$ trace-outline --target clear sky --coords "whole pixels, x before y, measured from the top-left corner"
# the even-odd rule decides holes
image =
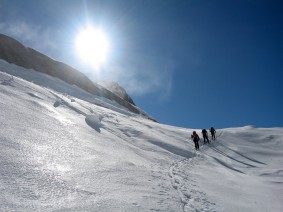
[[[112,0],[24,0],[0,0],[0,33],[6,34],[35,49],[55,59],[73,66],[95,81],[106,80],[116,81],[125,88],[138,106],[162,123],[176,126],[192,128],[220,128],[250,125],[261,127],[283,127],[283,2],[270,0]],[[77,36],[86,25],[91,25],[102,30],[108,36],[110,47],[105,62],[97,68],[93,68],[79,57],[76,51],[75,42]]]

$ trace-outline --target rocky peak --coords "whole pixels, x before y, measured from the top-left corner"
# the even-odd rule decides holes
[[[98,83],[105,88],[118,96],[127,101],[133,105],[135,105],[135,104],[132,99],[127,93],[125,89],[116,82],[112,81],[103,81]]]
[[[6,60],[7,62],[12,63],[25,68],[30,69],[50,75],[59,78],[67,83],[75,85],[81,88],[86,91],[95,95],[104,97],[108,99],[116,101],[119,104],[127,108],[131,111],[135,113],[141,113],[141,111],[136,108],[132,100],[121,86],[116,86],[105,89],[105,88],[93,82],[83,74],[70,66],[65,64],[61,62],[56,61],[45,55],[33,49],[26,47],[16,40],[12,38],[2,34],[0,34],[0,59]]]

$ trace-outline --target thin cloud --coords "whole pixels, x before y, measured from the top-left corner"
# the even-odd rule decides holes
[[[54,31],[49,29],[50,28],[44,28],[40,26],[34,25],[29,24],[23,21],[16,21],[14,22],[0,23],[0,29],[1,33],[3,33],[16,39],[23,43],[23,44],[33,48],[40,51],[46,51],[54,49],[58,48],[57,47],[56,43],[54,42],[52,38],[54,34]]]
[[[25,23],[23,22],[18,22],[16,23],[1,23],[0,26],[0,30],[5,33],[9,35],[14,37],[18,37],[20,36],[25,40],[31,40],[35,37],[37,33],[37,29],[35,28],[31,29],[31,27]]]
[[[166,101],[170,98],[171,94],[173,79],[173,63],[167,62],[163,62],[149,63],[143,62],[138,59],[126,65],[118,65],[114,67],[109,67],[102,71],[99,78],[116,81],[124,87],[130,95],[141,96],[151,94],[158,94],[158,101]]]

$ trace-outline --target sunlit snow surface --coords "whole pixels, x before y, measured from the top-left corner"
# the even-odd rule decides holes
[[[158,124],[132,113],[115,103],[87,93],[76,87],[68,85],[60,80],[0,61],[0,211],[167,211],[283,211],[283,128],[262,129],[249,126],[240,128],[217,129],[217,140],[208,145],[201,143],[200,152],[195,152],[190,136],[193,130]],[[21,79],[28,79],[42,86]]]

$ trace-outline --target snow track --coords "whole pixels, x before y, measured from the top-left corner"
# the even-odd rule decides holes
[[[177,190],[180,197],[180,200],[183,206],[183,212],[198,211],[214,212],[216,211],[215,207],[215,203],[209,201],[206,193],[199,188],[197,178],[192,174],[199,164],[199,161],[204,159],[198,151],[195,156],[189,159],[184,159],[177,162],[172,165],[169,170],[169,174],[173,188]]]

